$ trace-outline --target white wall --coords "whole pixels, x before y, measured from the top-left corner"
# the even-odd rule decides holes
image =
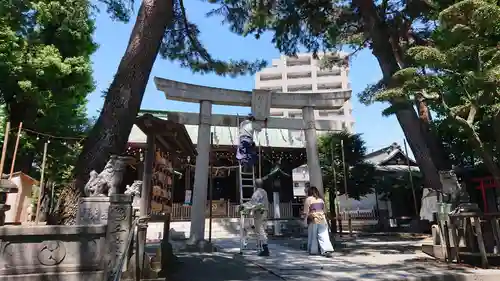
[[[372,193],[362,197],[358,200],[350,198],[346,199],[346,195],[340,195],[338,198],[340,206],[340,211],[347,210],[355,211],[358,210],[375,210],[377,205],[375,193]],[[378,204],[380,210],[389,210],[389,206],[388,202],[379,199]]]

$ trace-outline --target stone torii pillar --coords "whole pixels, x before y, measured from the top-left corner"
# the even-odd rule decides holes
[[[197,152],[193,193],[191,216],[190,235],[189,244],[193,245],[198,243],[200,241],[204,241],[206,209],[207,193],[208,186],[209,166],[210,142],[211,117],[212,111],[212,101],[201,100],[200,105],[199,123],[197,141]]]
[[[313,107],[307,106],[302,109],[305,126],[306,151],[307,157],[307,164],[309,171],[310,182],[311,186],[315,186],[319,191],[322,196],[324,195],[322,176],[318,152],[317,136],[315,124],[314,109]]]

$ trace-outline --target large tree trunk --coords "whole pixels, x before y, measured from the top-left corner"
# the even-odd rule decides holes
[[[99,171],[103,168],[110,155],[123,153],[130,133],[138,113],[150,75],[152,68],[156,58],[166,29],[172,18],[173,0],[143,0],[125,53],[120,63],[113,81],[106,95],[104,106],[97,121],[85,143],[76,166],[76,187],[82,192],[90,171],[94,170]]]
[[[415,112],[410,105],[408,109],[400,110],[396,114],[397,118],[401,126],[410,147],[415,157],[415,159],[419,166],[421,172],[424,178],[425,186],[432,189],[437,190],[441,189],[441,182],[438,170],[432,158],[432,153],[428,146],[427,141],[424,134],[422,133],[419,120]]]
[[[431,152],[432,158],[438,170],[447,170],[451,169],[450,161],[446,155],[441,143],[435,134],[431,129],[431,124],[432,118],[428,106],[423,97],[417,97],[415,103],[418,110],[418,116],[420,120],[421,128],[422,132],[424,133],[427,140],[427,143]]]
[[[150,75],[152,68],[156,58],[166,29],[172,19],[173,13],[173,5],[172,0],[142,0],[136,21],[130,37],[127,49],[120,63],[116,74],[106,95],[104,106],[96,123],[85,142],[75,168],[75,184],[67,187],[69,190],[67,196],[78,198],[83,194],[83,189],[91,171],[95,170],[100,172],[103,168],[110,155],[123,153],[130,133],[138,113]],[[59,223],[70,223],[74,218],[75,209],[63,202],[60,207],[64,218]],[[67,200],[69,204],[76,200]]]
[[[407,101],[396,101],[399,103],[407,105],[397,111],[396,116],[400,124],[422,174],[423,174],[426,186],[433,189],[441,189],[441,184],[439,174],[433,157],[436,157],[429,148],[429,142],[432,138],[428,132],[423,132],[421,123],[412,105]],[[365,32],[369,33],[372,40],[372,48],[381,68],[383,75],[385,81],[389,81],[393,74],[401,68],[395,56],[388,28],[386,24],[380,17],[372,0],[356,0],[352,3],[358,7],[363,21]],[[436,140],[431,143],[438,143]]]

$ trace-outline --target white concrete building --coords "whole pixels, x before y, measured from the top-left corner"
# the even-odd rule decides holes
[[[351,86],[348,78],[349,72],[349,67],[335,67],[332,69],[320,69],[320,61],[313,58],[313,54],[298,54],[297,57],[292,57],[282,56],[278,59],[272,59],[272,66],[264,69],[256,74],[255,81],[255,89],[269,89],[277,92],[290,93],[300,92],[303,93],[325,93],[335,91],[342,91],[351,90]],[[335,122],[335,127],[339,130],[346,130],[353,133],[354,120],[352,113],[352,105],[348,99],[340,109],[330,110],[315,110],[315,120],[327,120]],[[294,184],[294,195],[299,196],[304,195],[305,182],[309,182],[308,166],[303,166],[294,170],[293,174]],[[275,117],[294,118],[303,119],[302,112],[300,109],[289,109],[271,108],[271,116]],[[294,138],[299,139],[303,139],[303,132],[298,131],[294,133]]]

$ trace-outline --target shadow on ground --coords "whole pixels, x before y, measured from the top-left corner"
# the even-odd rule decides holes
[[[236,281],[240,280],[251,281],[277,281],[282,279],[275,276],[255,264],[245,262],[234,258],[232,254],[222,253],[182,253],[177,253],[179,263],[177,268],[169,280],[174,281]]]
[[[376,253],[384,255],[414,254],[421,251],[421,246],[408,244],[399,245],[397,244],[368,244],[346,243],[336,243],[335,248],[336,252],[342,255],[357,255],[355,256],[364,255],[371,255],[372,253]]]
[[[421,251],[421,246],[419,242],[423,240],[422,236],[407,237],[389,236],[384,236],[380,235],[378,236],[364,236],[353,239],[348,239],[344,238],[338,239],[333,243],[336,252],[341,255],[347,256],[352,255],[352,256],[369,255],[376,253],[384,255],[409,254],[415,254]],[[271,241],[274,241],[278,244],[298,250],[304,250],[304,248],[307,238],[303,237],[289,237],[286,239],[281,239],[271,238]]]
[[[302,239],[287,238],[289,239],[270,240],[271,257],[258,257],[255,252],[245,252],[243,256],[237,254],[237,239],[228,240],[219,242],[221,246],[226,244],[226,254],[232,254],[235,259],[264,268],[275,276],[287,281],[330,281],[334,280],[355,281],[396,280],[400,281],[421,278],[427,279],[434,275],[441,276],[438,278],[455,278],[457,274],[477,274],[477,270],[473,268],[466,268],[462,266],[436,262],[435,260],[425,257],[419,250],[419,241],[393,241],[389,242],[360,239],[341,243],[331,258],[307,255],[304,250],[300,250],[300,244],[306,240]],[[248,280],[246,276],[233,280]]]
[[[374,263],[359,261],[352,258],[342,258],[341,253],[336,253],[332,259],[328,259],[320,257],[311,257],[308,259],[299,259],[285,252],[272,259],[266,259],[255,257],[246,257],[246,259],[259,264],[285,280],[303,281],[310,280],[324,281],[339,280],[347,281],[384,280],[404,280],[422,277],[426,278],[431,274],[436,274],[440,275],[452,273],[455,274],[459,273],[464,274],[473,272],[471,269],[456,267],[445,264],[436,264],[434,260],[420,259],[413,259],[401,261],[389,261],[386,263]]]
[[[430,234],[414,233],[404,233],[392,232],[394,233],[388,232],[390,233],[362,233],[356,234],[356,237],[365,241],[391,242],[404,241],[418,241],[430,237]]]

